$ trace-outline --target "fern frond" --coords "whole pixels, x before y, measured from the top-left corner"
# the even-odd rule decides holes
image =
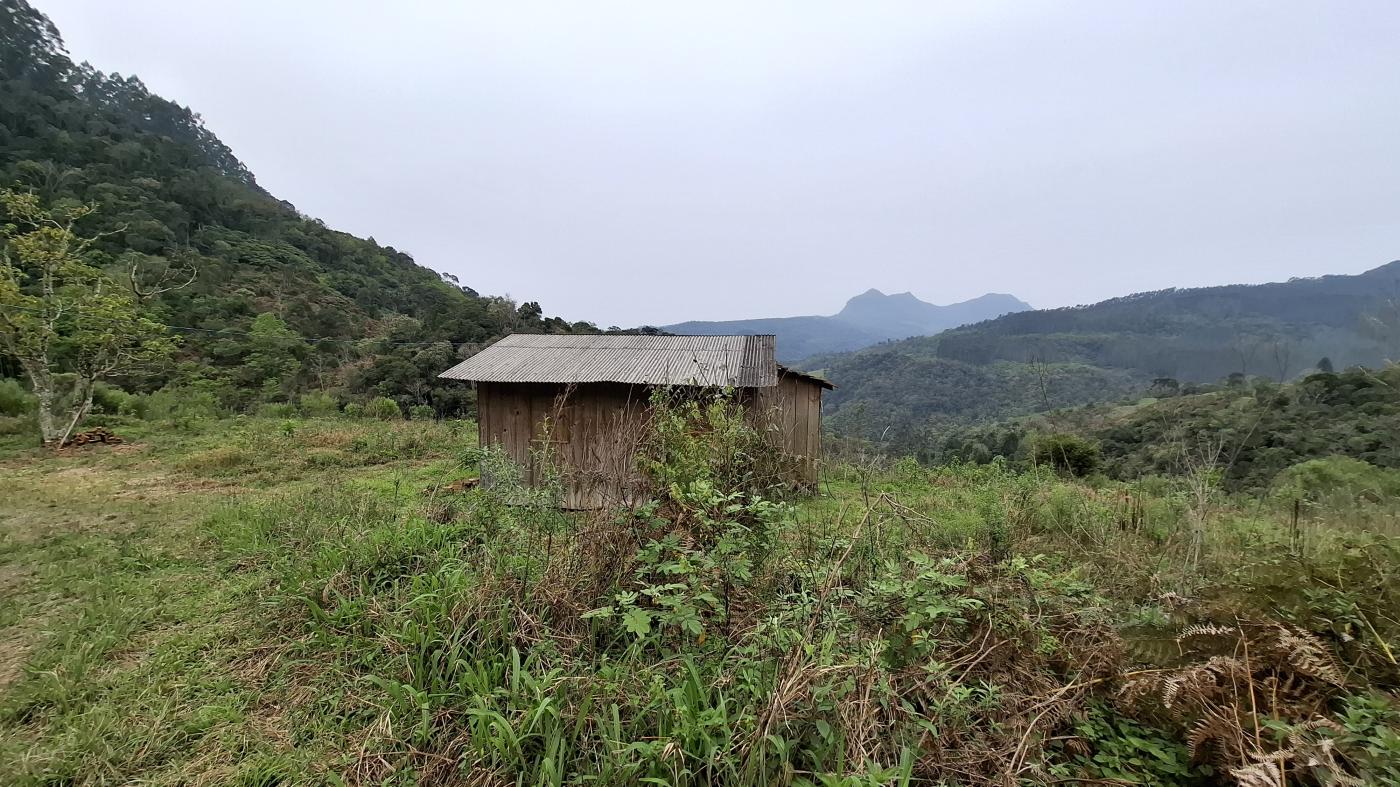
[[[1231,712],[1217,706],[1207,710],[1190,730],[1187,739],[1189,754],[1192,760],[1202,761],[1205,748],[1213,743],[1223,756],[1219,759],[1237,759],[1241,749],[1242,733],[1238,718]]]
[[[1283,658],[1288,666],[1298,673],[1316,678],[1337,687],[1343,687],[1345,680],[1343,674],[1331,651],[1322,640],[1312,633],[1303,629],[1278,626],[1276,630],[1276,640],[1275,647],[1279,656]]]
[[[1192,637],[1203,636],[1223,636],[1238,633],[1238,629],[1232,626],[1223,626],[1209,623],[1191,625],[1184,628],[1179,632],[1176,638],[1178,643]]]
[[[1281,765],[1276,762],[1265,763],[1261,762],[1229,771],[1235,779],[1237,787],[1284,787]]]

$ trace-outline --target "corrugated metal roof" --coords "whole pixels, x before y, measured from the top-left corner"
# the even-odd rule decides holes
[[[778,369],[774,356],[773,335],[744,336],[559,335],[512,334],[495,343],[470,358],[438,375],[443,378],[479,382],[520,382],[567,383],[614,382],[638,384],[743,387],[770,387],[777,384]]]
[[[781,375],[789,375],[815,383],[828,390],[834,390],[836,386],[825,378],[806,372],[779,365],[778,370]]]

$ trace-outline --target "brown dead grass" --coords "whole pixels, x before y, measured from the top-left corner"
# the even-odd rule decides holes
[[[129,479],[123,482],[123,488],[112,496],[115,500],[159,500],[194,493],[214,493],[225,492],[230,493],[238,491],[242,488],[233,481],[163,474]]]

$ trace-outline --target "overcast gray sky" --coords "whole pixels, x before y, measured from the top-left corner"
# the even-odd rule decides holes
[[[193,107],[272,192],[335,227],[400,248],[482,292],[540,301],[548,314],[618,325],[835,312],[849,296],[873,286],[945,303],[999,290],[1042,307],[1083,303],[1140,290],[1360,272],[1400,256],[1400,2],[879,2],[403,2],[124,0],[34,0],[59,25],[74,57],[108,71],[138,74],[156,93]]]

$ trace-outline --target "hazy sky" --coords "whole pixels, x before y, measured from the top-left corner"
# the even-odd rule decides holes
[[[907,2],[422,2],[121,0],[34,0],[60,27],[75,59],[139,77],[164,97],[192,106],[273,193],[331,225],[409,251],[424,265],[453,273],[479,291],[541,301],[546,313],[608,325],[835,312],[849,296],[873,286],[942,303],[999,290],[1041,306],[1076,304],[1147,289],[1361,272],[1400,255],[1400,2],[1374,2]]]

